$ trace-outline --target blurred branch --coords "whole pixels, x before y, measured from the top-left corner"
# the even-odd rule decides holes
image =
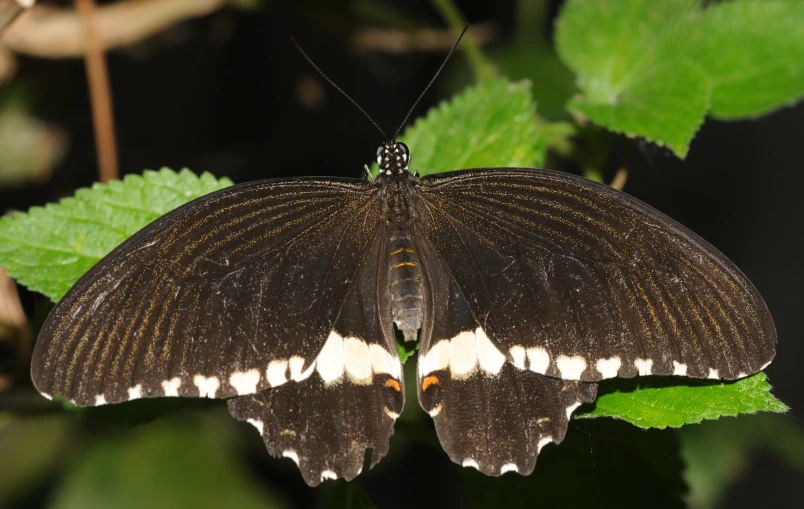
[[[2,32],[9,24],[13,22],[19,14],[26,9],[32,7],[36,0],[0,0],[0,32]]]
[[[4,391],[13,385],[13,380],[25,371],[19,367],[28,365],[31,343],[31,333],[27,318],[21,305],[15,283],[4,269],[0,267],[0,341],[10,343],[9,347],[15,352],[12,358],[17,360],[11,365],[0,364],[0,392]]]
[[[228,4],[232,0],[122,0],[98,7],[94,21],[101,49],[106,50],[128,45],[142,40],[186,19],[204,16]],[[17,53],[46,58],[73,58],[82,56],[87,48],[80,16],[73,9],[36,5],[20,16],[16,22],[3,35],[2,41]]]
[[[28,326],[28,322],[19,299],[15,284],[4,268],[0,267],[0,323],[16,328],[23,328]]]
[[[435,29],[404,30],[394,29],[385,29],[365,28],[358,31],[352,39],[352,45],[359,52],[366,53],[375,52],[404,53],[418,51],[448,51],[456,40],[453,30]],[[494,26],[490,23],[482,23],[469,27],[477,45],[484,45],[493,39],[496,31]]]
[[[496,68],[486,57],[481,50],[474,38],[474,32],[471,27],[462,42],[462,48],[466,54],[468,60],[475,76],[475,80],[482,81],[492,79],[498,76]],[[443,18],[454,32],[456,38],[465,25],[466,22],[451,0],[432,0],[433,4],[440,13]]]
[[[82,21],[85,49],[85,65],[90,91],[98,164],[100,172],[100,182],[106,182],[117,179],[119,175],[111,95],[104,51],[98,32],[96,24],[96,8],[94,0],[75,0],[76,9]]]
[[[624,167],[620,167],[617,171],[613,179],[609,185],[613,188],[617,190],[622,191],[628,179],[628,170]]]

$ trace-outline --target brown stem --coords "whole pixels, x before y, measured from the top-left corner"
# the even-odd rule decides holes
[[[75,0],[75,4],[84,29],[84,36],[86,45],[85,64],[89,85],[96,145],[98,165],[100,171],[99,178],[101,182],[117,179],[119,175],[112,108],[111,94],[104,52],[95,22],[95,5],[94,0]]]

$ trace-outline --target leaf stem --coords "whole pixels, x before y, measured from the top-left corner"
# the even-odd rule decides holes
[[[498,75],[497,69],[485,55],[473,38],[470,29],[462,43],[462,48],[465,52],[467,58],[477,81],[484,81],[496,78]],[[431,0],[434,5],[448,25],[456,34],[460,32],[466,24],[465,20],[451,0]]]

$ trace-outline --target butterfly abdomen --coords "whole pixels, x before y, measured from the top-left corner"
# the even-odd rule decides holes
[[[393,319],[399,329],[403,332],[406,341],[416,340],[417,336],[417,330],[421,327],[423,314],[422,310],[421,271],[417,254],[414,248],[414,244],[409,230],[392,230],[390,237],[390,278],[392,309]]]

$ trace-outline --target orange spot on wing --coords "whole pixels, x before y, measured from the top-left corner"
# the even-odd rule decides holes
[[[387,379],[384,384],[384,386],[393,388],[396,392],[401,392],[401,387],[399,383],[396,380],[392,379]]]
[[[427,390],[428,387],[432,385],[438,385],[440,384],[440,380],[435,376],[427,376],[422,382],[422,390]]]

